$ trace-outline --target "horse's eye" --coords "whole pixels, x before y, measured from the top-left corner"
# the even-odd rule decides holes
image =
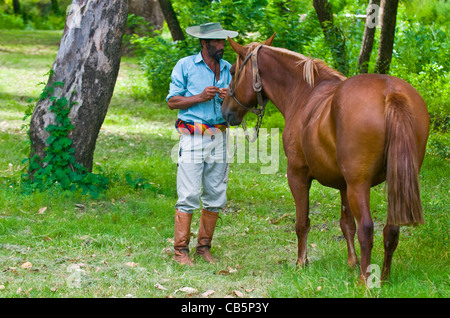
[[[235,74],[235,65],[232,65],[231,69],[230,67],[230,73],[233,77]]]

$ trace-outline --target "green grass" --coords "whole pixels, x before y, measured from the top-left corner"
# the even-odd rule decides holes
[[[286,181],[286,162],[281,145],[279,170],[273,175],[260,174],[261,164],[231,164],[227,206],[218,222],[212,250],[218,261],[214,266],[194,257],[195,266],[187,269],[173,262],[173,218],[176,199],[176,165],[169,156],[177,141],[173,133],[173,124],[176,114],[168,109],[164,101],[156,103],[146,101],[145,81],[134,59],[124,57],[111,105],[98,139],[94,162],[94,172],[101,172],[111,177],[110,190],[95,200],[77,193],[49,191],[27,195],[21,193],[18,186],[29,148],[25,132],[21,127],[28,97],[37,97],[42,87],[37,86],[54,61],[61,32],[46,31],[36,32],[0,30],[0,221],[0,297],[199,297],[208,290],[215,290],[211,297],[236,296],[235,290],[248,297],[449,297],[448,227],[449,163],[445,158],[427,154],[421,174],[421,185],[426,224],[415,228],[402,228],[399,246],[394,257],[391,281],[378,288],[365,288],[357,283],[358,271],[346,266],[346,245],[339,227],[340,204],[338,191],[314,183],[311,192],[311,229],[308,242],[310,265],[305,269],[296,268],[297,241],[294,229],[294,203]],[[375,224],[375,238],[371,263],[381,265],[383,260],[382,230],[386,214],[384,187],[380,186],[372,190],[371,207]],[[195,212],[192,229],[195,235],[198,230],[199,214]],[[184,287],[196,288],[197,292],[190,295],[178,290]]]

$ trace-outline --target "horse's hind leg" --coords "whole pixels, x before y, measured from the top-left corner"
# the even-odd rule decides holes
[[[356,227],[353,214],[351,212],[347,197],[347,190],[340,190],[341,198],[341,213],[340,226],[347,242],[348,254],[347,264],[352,267],[356,266],[359,262],[358,258],[355,252],[354,238],[356,231]]]
[[[360,279],[365,282],[367,277],[367,269],[371,262],[371,253],[373,245],[373,238],[374,226],[370,212],[370,186],[358,184],[353,186],[349,184],[347,188],[347,195],[350,208],[356,219],[357,223],[357,232],[361,250],[361,266]]]
[[[400,229],[399,231],[399,226],[395,226],[386,224],[383,231],[384,241],[384,247],[385,251],[383,268],[381,278],[381,280],[385,280],[389,278],[392,259],[394,252],[398,244]]]

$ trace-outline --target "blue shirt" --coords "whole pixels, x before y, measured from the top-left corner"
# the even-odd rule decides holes
[[[227,88],[231,80],[231,76],[230,72],[231,64],[220,58],[220,79],[217,81],[214,73],[207,65],[204,61],[201,52],[199,54],[186,57],[179,60],[172,71],[170,87],[169,93],[166,98],[167,102],[172,97],[178,95],[188,97],[202,93],[207,86],[215,86],[221,88]],[[179,110],[178,114],[178,118],[187,122],[199,122],[214,125],[225,122],[221,113],[221,107],[223,100],[216,94],[215,98],[209,101],[196,104],[189,108]]]

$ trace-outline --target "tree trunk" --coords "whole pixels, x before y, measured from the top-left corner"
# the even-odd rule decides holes
[[[51,0],[51,5],[52,11],[54,14],[59,15],[61,13],[59,5],[57,0]]]
[[[20,10],[20,5],[19,0],[13,0],[13,8],[14,14],[19,15],[21,13]]]
[[[347,77],[349,68],[348,64],[347,53],[345,43],[345,39],[342,34],[342,33],[338,27],[334,25],[333,14],[331,4],[326,0],[314,0],[313,4],[325,37],[325,41],[326,41],[330,49],[335,62],[335,67],[343,74]]]
[[[164,16],[157,0],[128,0],[128,10],[129,14],[134,14],[137,16],[143,17],[148,24],[147,27],[138,25],[134,25],[126,28],[125,33],[128,34],[137,34],[140,36],[149,35],[155,30],[159,30],[163,28],[164,20]]]
[[[388,74],[391,60],[394,42],[397,11],[398,5],[398,0],[386,0],[385,5],[383,9],[382,22],[382,26],[380,36],[380,42],[377,59],[375,67],[375,73],[384,74]]]
[[[173,8],[172,4],[170,0],[158,0],[168,26],[172,36],[173,41],[183,41],[185,38],[183,31],[181,28],[175,12]]]
[[[370,57],[373,46],[373,42],[377,24],[378,24],[379,16],[380,0],[370,0],[369,5],[367,10],[367,14],[365,28],[362,42],[361,49],[358,60],[358,73],[368,73],[368,66],[370,61]]]
[[[85,167],[88,171],[92,171],[93,156],[98,135],[106,114],[113,92],[119,69],[121,56],[120,54],[122,38],[127,19],[127,0],[106,1],[94,0],[73,0],[67,20],[57,56],[52,68],[54,74],[48,79],[47,88],[57,81],[63,82],[64,86],[55,89],[55,96],[65,96],[69,99],[72,92],[76,91],[71,100],[78,103],[70,110],[69,118],[74,127],[69,137],[73,142],[75,161]],[[37,104],[32,115],[30,126],[31,152],[30,157],[38,155],[41,160],[45,157],[46,141],[50,134],[44,129],[50,124],[55,124],[55,115],[48,110],[52,102],[48,99],[41,99]]]

